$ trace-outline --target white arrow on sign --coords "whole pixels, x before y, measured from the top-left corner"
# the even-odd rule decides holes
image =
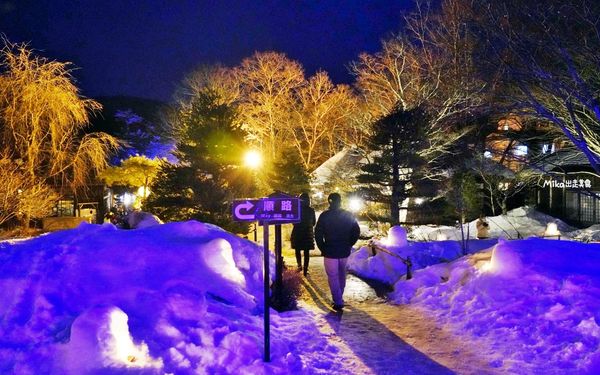
[[[252,220],[256,217],[255,216],[254,214],[245,215],[240,213],[240,212],[243,208],[246,212],[250,210],[254,207],[253,203],[249,201],[247,201],[244,203],[236,206],[234,212],[236,217],[242,220]]]

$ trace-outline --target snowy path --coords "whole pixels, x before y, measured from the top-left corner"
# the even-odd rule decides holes
[[[342,313],[337,313],[329,307],[331,301],[322,257],[311,257],[310,272],[307,278],[303,279],[304,289],[300,308],[313,312],[319,330],[328,337],[328,342],[337,347],[339,362],[345,368],[336,369],[336,373],[360,374],[487,374],[497,373],[485,362],[477,356],[475,349],[436,325],[434,321],[418,309],[406,305],[396,306],[384,303],[365,282],[353,276],[349,276],[345,296],[347,306]],[[324,369],[319,371],[319,358],[303,358],[313,373],[329,373]],[[284,251],[286,264],[293,266],[295,262],[291,252]]]

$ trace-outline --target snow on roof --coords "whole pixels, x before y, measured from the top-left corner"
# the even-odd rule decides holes
[[[318,167],[311,173],[313,185],[320,186],[327,184],[336,178],[341,178],[354,177],[360,173],[360,166],[364,159],[364,156],[356,149],[345,148],[330,158]]]
[[[539,164],[540,168],[545,171],[551,171],[555,169],[563,167],[576,166],[585,166],[589,167],[590,163],[586,156],[580,151],[575,149],[563,149],[555,152],[540,160],[537,164]]]

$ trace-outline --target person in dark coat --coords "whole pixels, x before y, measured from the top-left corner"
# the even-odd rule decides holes
[[[309,261],[309,256],[310,250],[314,249],[314,227],[316,219],[314,210],[310,205],[310,198],[307,193],[303,193],[300,195],[301,203],[301,222],[293,224],[293,227],[291,235],[291,245],[295,252],[297,262],[298,270],[303,270],[305,277],[308,273]],[[304,264],[302,267],[302,252],[304,252]]]
[[[352,247],[358,240],[360,233],[360,229],[357,221],[354,217],[352,213],[341,208],[341,196],[337,193],[333,193],[328,196],[329,208],[320,215],[315,228],[315,240],[324,257],[324,263],[333,300],[333,308],[340,311],[344,306],[343,295],[346,282],[346,269],[347,259],[351,252]]]

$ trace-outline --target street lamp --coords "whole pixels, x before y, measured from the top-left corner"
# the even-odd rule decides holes
[[[362,208],[364,203],[362,199],[357,197],[351,197],[349,201],[349,207],[350,211],[357,212],[361,210]]]
[[[262,157],[259,151],[255,150],[250,150],[245,153],[244,158],[244,165],[253,171],[252,175],[256,180],[256,170],[262,166]],[[254,241],[256,242],[257,240],[258,222],[254,222]]]
[[[254,150],[250,150],[245,153],[244,158],[244,163],[247,167],[251,169],[255,169],[259,168],[262,164],[262,157],[260,153],[258,151]]]

